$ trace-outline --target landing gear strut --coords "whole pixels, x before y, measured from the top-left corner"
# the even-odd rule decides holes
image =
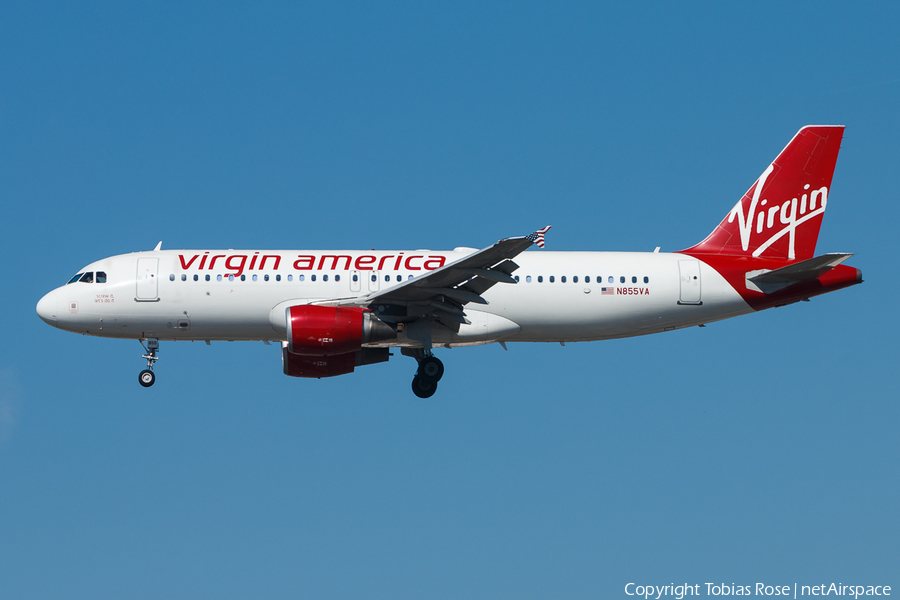
[[[144,387],[151,387],[155,382],[155,375],[153,371],[154,363],[159,359],[158,355],[159,345],[158,340],[154,338],[149,338],[145,346],[143,341],[139,339],[146,353],[141,357],[147,360],[147,369],[141,371],[139,375],[139,383]]]
[[[407,352],[405,348],[402,352],[407,355],[413,356],[419,363],[416,373],[412,382],[412,389],[415,395],[420,398],[429,398],[436,392],[438,384],[444,373],[444,367],[442,362],[430,352],[419,349]]]

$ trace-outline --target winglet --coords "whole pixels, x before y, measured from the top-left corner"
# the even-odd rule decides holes
[[[544,235],[553,226],[546,226],[529,235],[525,238],[536,244],[541,248],[545,247]]]
[[[160,240],[154,249],[154,251],[159,251],[161,250],[161,246],[162,242]]]

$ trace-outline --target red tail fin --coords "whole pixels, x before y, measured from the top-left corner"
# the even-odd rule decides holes
[[[801,129],[711,234],[703,242],[683,252],[695,254],[710,254],[792,259],[808,259],[813,257],[843,133],[843,126],[806,126]]]

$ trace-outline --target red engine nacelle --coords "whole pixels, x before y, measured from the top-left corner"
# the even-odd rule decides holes
[[[351,353],[361,348],[362,344],[388,340],[396,338],[396,332],[390,326],[374,317],[370,311],[362,308],[309,305],[287,307],[286,316],[288,351],[293,354],[307,356],[330,356]]]
[[[352,373],[357,366],[386,362],[389,357],[389,348],[365,348],[358,351],[332,356],[304,356],[290,353],[285,345],[283,347],[283,369],[285,374],[293,377],[316,378],[329,377]]]

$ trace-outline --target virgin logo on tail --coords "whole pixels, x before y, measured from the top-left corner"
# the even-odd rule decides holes
[[[743,210],[744,200],[739,201],[729,214],[727,221],[732,224],[737,216],[742,249],[746,253],[750,247],[750,240],[755,217],[755,233],[769,235],[763,242],[754,244],[755,249],[752,253],[752,257],[758,257],[775,242],[787,233],[789,236],[787,259],[796,259],[795,244],[797,227],[824,212],[827,204],[828,187],[824,186],[809,193],[810,184],[803,185],[804,193],[800,195],[798,211],[798,197],[766,208],[768,199],[759,200],[767,179],[775,168],[771,164],[760,177],[754,187],[753,195],[746,216]],[[785,226],[770,235],[770,230],[776,227],[776,215],[779,224]]]
[[[827,205],[828,195],[843,133],[843,126],[807,126],[800,130],[711,234],[701,243],[685,251],[687,253],[744,256],[795,260],[813,258],[822,217]]]

